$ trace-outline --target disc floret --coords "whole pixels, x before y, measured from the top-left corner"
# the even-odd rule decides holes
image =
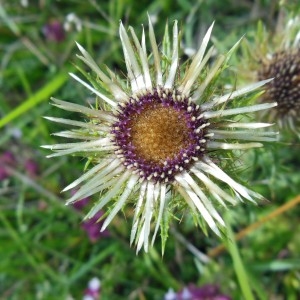
[[[184,96],[178,91],[161,88],[157,88],[143,94],[132,97],[126,105],[121,106],[116,116],[118,120],[113,125],[112,133],[114,137],[114,142],[118,147],[115,152],[122,161],[125,166],[132,169],[139,174],[142,179],[152,180],[162,182],[172,182],[175,175],[184,169],[188,169],[193,163],[201,158],[206,149],[207,135],[206,129],[210,123],[202,117],[200,107]]]

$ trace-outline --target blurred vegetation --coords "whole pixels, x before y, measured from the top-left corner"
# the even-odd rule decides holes
[[[122,75],[125,71],[118,31],[119,19],[140,31],[142,23],[147,23],[147,12],[155,21],[155,30],[159,41],[162,37],[166,18],[171,22],[177,18],[183,30],[184,47],[196,48],[200,43],[204,32],[212,22],[216,20],[213,38],[219,52],[227,51],[242,35],[254,36],[259,19],[272,31],[280,9],[300,10],[298,1],[247,0],[201,1],[178,0],[174,1],[118,0],[103,1],[87,0],[67,0],[63,1],[39,0],[30,1],[0,0],[0,165],[6,163],[8,176],[0,180],[0,299],[82,299],[89,280],[96,276],[102,281],[101,299],[162,299],[170,287],[177,291],[190,283],[200,286],[206,284],[217,284],[223,293],[229,295],[234,299],[243,299],[233,262],[235,253],[225,250],[212,254],[221,241],[212,234],[207,237],[188,220],[172,225],[164,256],[161,257],[159,244],[147,254],[136,255],[134,249],[129,247],[128,240],[131,222],[120,215],[109,228],[110,235],[91,242],[82,227],[82,212],[63,204],[68,195],[59,193],[69,183],[81,174],[84,163],[77,158],[61,157],[49,160],[44,157],[48,154],[40,145],[58,142],[50,133],[60,130],[59,126],[42,119],[44,115],[68,118],[72,114],[48,105],[50,96],[77,103],[90,103],[88,92],[68,77],[68,72],[75,71],[77,41],[86,48],[100,65],[107,65]],[[248,279],[257,299],[300,299],[300,250],[299,221],[300,209],[297,200],[289,208],[275,217],[268,219],[237,242],[238,252],[247,273]],[[265,217],[300,194],[300,177],[299,140],[291,143],[280,143],[247,153],[245,170],[250,186],[270,200],[257,206],[247,204],[234,207],[228,213],[227,219],[236,233]],[[5,162],[3,156],[8,152],[13,155],[13,161]],[[49,33],[49,25],[57,28],[53,37]],[[238,55],[232,59],[232,63],[238,63],[239,59]]]

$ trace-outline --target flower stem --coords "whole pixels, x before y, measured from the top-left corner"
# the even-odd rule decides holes
[[[245,299],[249,300],[253,300],[255,299],[252,293],[247,274],[236,243],[228,218],[228,214],[226,214],[224,219],[225,219],[226,228],[227,232],[226,239],[226,245],[233,261],[233,264],[236,275],[243,295]]]

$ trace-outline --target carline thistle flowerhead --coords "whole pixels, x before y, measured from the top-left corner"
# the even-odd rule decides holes
[[[89,120],[85,122],[48,117],[49,120],[80,128],[55,134],[66,138],[82,140],[78,142],[43,146],[56,152],[48,157],[70,154],[78,154],[89,158],[95,165],[79,178],[63,190],[68,190],[80,185],[78,190],[66,203],[71,203],[99,192],[101,196],[85,218],[92,218],[100,209],[112,202],[102,226],[103,231],[119,211],[128,203],[133,204],[134,212],[130,242],[135,244],[138,252],[143,246],[146,252],[149,247],[150,234],[153,230],[152,245],[160,227],[163,247],[165,243],[170,219],[188,208],[196,221],[206,231],[205,221],[216,234],[220,236],[225,225],[214,204],[226,207],[226,203],[235,204],[244,199],[254,202],[262,197],[237,182],[224,172],[219,165],[224,163],[222,152],[233,149],[245,149],[262,146],[261,141],[274,141],[276,133],[260,130],[270,124],[262,123],[240,122],[243,115],[274,107],[274,102],[242,107],[241,103],[269,80],[258,82],[220,96],[213,94],[217,88],[216,81],[226,67],[229,57],[238,44],[233,47],[227,55],[220,56],[210,68],[206,64],[213,54],[213,48],[207,49],[213,25],[208,30],[198,51],[190,63],[183,66],[179,65],[179,35],[177,21],[173,25],[172,50],[167,25],[165,35],[160,49],[156,41],[152,24],[149,18],[149,37],[152,51],[147,53],[145,33],[143,29],[141,43],[138,39],[133,28],[129,28],[131,39],[121,22],[119,30],[128,74],[126,80],[121,80],[109,69],[104,73],[82,46],[77,45],[82,55],[77,56],[96,73],[97,79],[91,79],[90,75],[82,71],[92,84],[87,83],[74,74],[69,74],[98,97],[98,106],[90,108],[52,98],[53,105],[66,110],[84,114]],[[239,104],[234,109],[230,105],[237,100]],[[228,187],[231,192],[224,191],[224,186]]]
[[[246,67],[248,75],[249,69],[253,69],[255,76],[257,80],[263,80],[269,78],[275,78],[265,86],[265,92],[260,99],[262,103],[272,102],[276,101],[278,105],[267,114],[267,119],[262,113],[262,116],[270,122],[276,122],[280,128],[287,132],[291,132],[295,134],[300,138],[300,20],[299,16],[293,18],[282,13],[279,18],[277,27],[274,34],[267,30],[259,24],[256,36],[256,40],[254,44],[248,46],[251,57],[248,64],[242,60],[242,68]]]

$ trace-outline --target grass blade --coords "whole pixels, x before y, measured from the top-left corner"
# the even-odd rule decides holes
[[[252,293],[252,291],[249,283],[249,279],[239,252],[234,236],[229,223],[229,219],[228,214],[225,214],[225,221],[227,232],[227,236],[226,245],[233,261],[233,264],[236,275],[243,295],[245,299],[249,300],[253,300],[255,299]]]
[[[19,117],[27,112],[34,107],[39,103],[50,98],[50,96],[54,93],[65,83],[68,78],[68,75],[65,69],[63,71],[56,75],[52,81],[51,81],[38,91],[27,99],[21,104],[16,108],[9,113],[0,120],[0,128],[1,128],[18,117]]]

